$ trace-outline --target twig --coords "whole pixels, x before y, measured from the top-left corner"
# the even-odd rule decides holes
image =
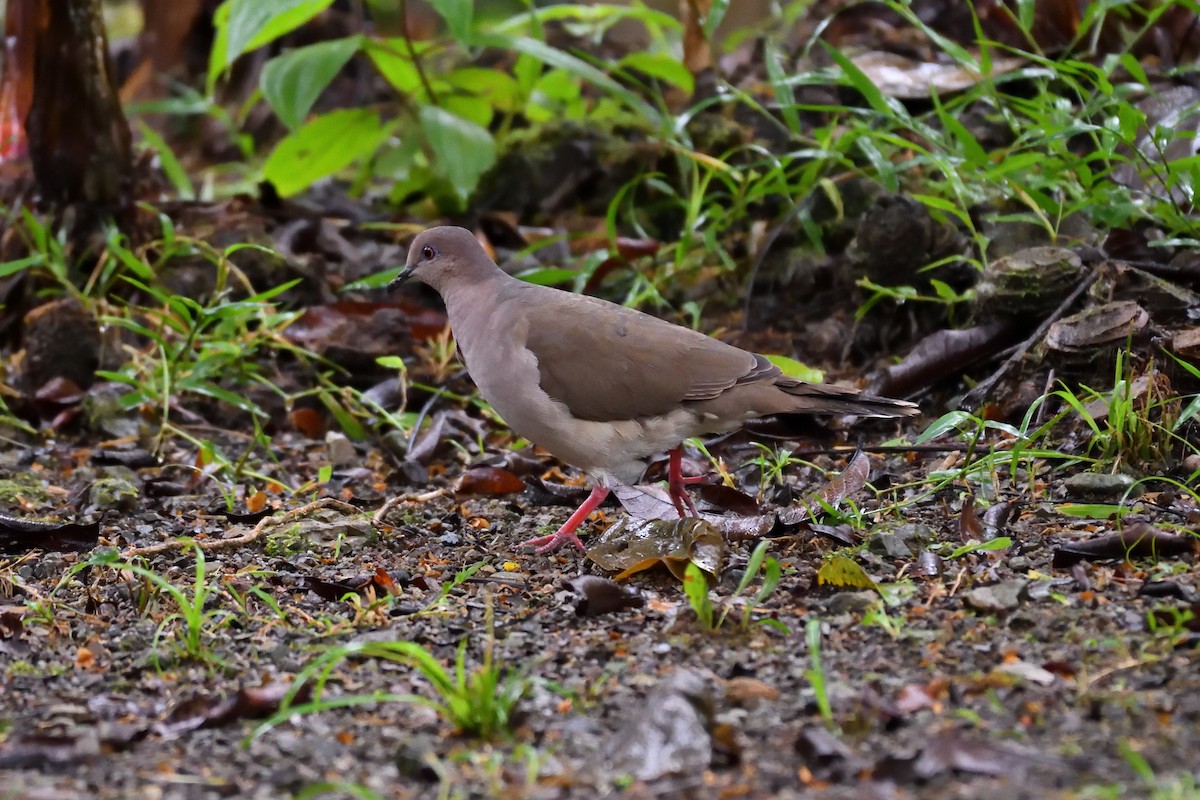
[[[1032,335],[1020,343],[1015,350],[992,375],[979,383],[963,397],[959,404],[959,409],[972,409],[978,406],[988,395],[992,389],[1024,355],[1045,336],[1051,326],[1062,317],[1098,278],[1099,272],[1093,269],[1076,286],[1068,297],[1050,314],[1045,318]]]
[[[420,503],[426,503],[447,493],[445,487],[419,494],[403,494],[390,499],[376,512],[372,519],[372,523],[377,526],[383,524],[386,517],[391,511],[402,504],[411,502]]]
[[[440,105],[439,101],[425,72],[420,58],[417,54],[411,38],[407,5],[407,0],[399,0],[399,13],[401,17],[402,37],[406,45],[409,56],[413,64],[419,80],[429,99],[430,104],[436,106]]]
[[[235,549],[255,542],[270,528],[291,523],[320,509],[331,508],[346,514],[358,515],[362,510],[336,498],[322,498],[305,505],[280,514],[266,517],[258,522],[250,531],[243,535],[225,539],[197,540],[192,539],[204,552],[215,552]],[[127,558],[138,556],[150,556],[185,548],[185,543],[179,538],[162,543],[128,550],[123,555]]]

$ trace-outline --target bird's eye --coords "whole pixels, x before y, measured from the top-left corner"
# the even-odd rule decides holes
[[[425,260],[429,260],[433,259],[436,254],[436,252],[434,248],[428,245],[422,248],[422,255]]]

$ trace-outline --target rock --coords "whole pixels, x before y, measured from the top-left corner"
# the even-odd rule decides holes
[[[827,607],[828,613],[835,615],[850,613],[860,613],[868,609],[880,599],[879,593],[867,590],[854,592],[841,592],[833,596],[830,600]]]
[[[879,528],[877,534],[869,537],[869,546],[872,550],[895,560],[910,559],[922,543],[930,541],[933,537],[933,530],[929,526],[915,523],[906,523],[889,528],[891,529]]]
[[[976,295],[971,305],[975,319],[981,322],[1012,318],[1041,318],[1054,309],[1069,295],[1083,274],[1082,261],[1074,252],[1060,247],[1044,246],[1029,248],[991,262],[976,286]]]
[[[659,684],[648,698],[625,723],[608,746],[609,768],[614,775],[627,775],[639,780],[650,781],[666,775],[697,775],[707,769],[712,756],[711,732],[715,705],[713,686],[703,674],[692,670],[679,670]]]
[[[1140,484],[1135,489],[1135,479],[1131,476],[1123,474],[1110,474],[1085,472],[1070,476],[1063,483],[1069,497],[1094,500],[1120,500],[1132,489],[1131,497],[1142,494]]]
[[[330,463],[335,467],[343,467],[356,465],[360,460],[354,445],[346,435],[337,431],[329,431],[326,435],[325,440]]]
[[[89,504],[98,511],[111,510],[123,512],[132,511],[136,506],[141,493],[139,486],[127,478],[118,476],[100,477],[92,483],[88,495]]]
[[[1009,611],[1018,607],[1023,593],[1029,581],[1022,580],[1011,580],[987,586],[978,587],[967,592],[964,597],[964,601],[968,607],[983,613],[995,613]]]
[[[52,379],[61,378],[69,380],[81,389],[86,389],[93,384],[100,360],[101,338],[98,324],[92,312],[74,298],[60,298],[34,308],[24,317],[22,334],[25,350],[23,369],[27,390],[31,395]]]

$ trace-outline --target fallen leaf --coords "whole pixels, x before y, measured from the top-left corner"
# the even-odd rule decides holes
[[[851,587],[877,590],[876,582],[853,560],[844,556],[835,556],[823,564],[818,570],[817,575],[818,585],[828,584],[839,587]]]

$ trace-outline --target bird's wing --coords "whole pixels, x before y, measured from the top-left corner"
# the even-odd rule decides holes
[[[736,385],[776,378],[781,372],[764,357],[737,348],[704,335],[633,310],[590,297],[549,291],[539,293],[539,302],[529,305],[526,345],[537,359],[541,387],[552,399],[564,403],[575,418],[594,421],[615,421],[664,415],[691,401],[712,400]]]

